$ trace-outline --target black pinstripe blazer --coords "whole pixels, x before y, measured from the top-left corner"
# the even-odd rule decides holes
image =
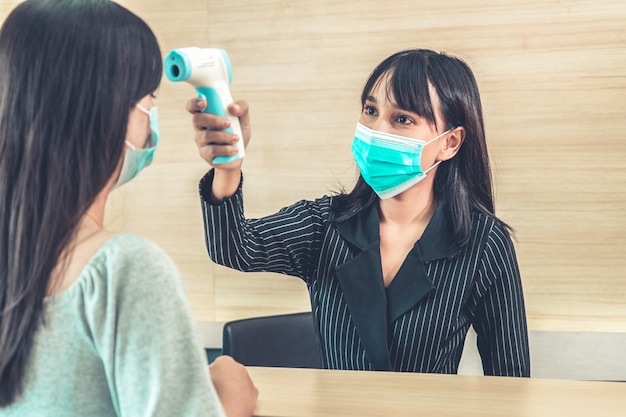
[[[495,219],[479,214],[473,215],[472,240],[462,251],[454,250],[442,208],[438,207],[422,236],[411,251],[389,286],[384,288],[381,268],[378,212],[375,206],[339,223],[330,221],[332,197],[325,196],[314,201],[300,201],[272,215],[258,219],[244,218],[241,184],[236,194],[219,205],[209,204],[212,175],[212,170],[199,182],[208,252],[213,262],[242,271],[267,271],[299,277],[307,283],[324,366],[333,369],[386,370],[456,374],[469,325],[473,325],[477,333],[478,346],[485,375],[530,376],[530,365],[526,321],[521,283],[514,247],[506,230]]]

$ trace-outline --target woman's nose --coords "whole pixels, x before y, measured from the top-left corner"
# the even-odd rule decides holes
[[[391,133],[392,126],[391,125],[388,121],[383,118],[379,117],[373,122],[372,126],[368,126],[372,129],[378,131],[387,133]]]

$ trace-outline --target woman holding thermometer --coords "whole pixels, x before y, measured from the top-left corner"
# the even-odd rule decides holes
[[[219,164],[217,157],[237,155],[236,143],[248,143],[251,134],[247,102],[239,101],[227,109],[240,120],[242,137],[225,131],[231,124],[229,119],[202,112],[207,103],[204,99],[189,100],[199,153],[213,167],[200,182],[207,246],[210,257],[214,262],[243,271],[267,271],[300,277],[308,286],[323,365],[332,369],[381,370],[439,373],[457,373],[468,328],[473,325],[485,375],[530,376],[527,328],[521,279],[509,227],[495,216],[491,174],[478,89],[470,68],[460,59],[428,50],[405,50],[389,56],[374,69],[366,83],[361,96],[362,110],[351,147],[360,175],[352,191],[299,202],[261,219],[246,219],[243,214],[242,193],[242,158]]]

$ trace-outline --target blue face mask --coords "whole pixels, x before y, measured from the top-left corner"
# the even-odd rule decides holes
[[[142,169],[150,165],[153,159],[155,151],[159,142],[160,138],[157,106],[153,106],[149,111],[138,103],[136,108],[149,115],[150,127],[152,134],[149,141],[144,148],[139,149],[127,140],[125,142],[129,149],[126,150],[122,167],[119,177],[114,187],[114,189],[128,182],[137,176]]]
[[[365,181],[377,194],[382,200],[393,197],[408,189],[422,180],[426,177],[426,173],[438,165],[440,161],[424,171],[421,162],[421,157],[424,146],[438,139],[450,131],[444,132],[428,142],[416,139],[373,130],[358,123],[352,149],[353,155],[362,176]]]

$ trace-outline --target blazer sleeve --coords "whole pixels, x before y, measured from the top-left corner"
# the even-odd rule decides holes
[[[495,223],[485,245],[480,265],[475,302],[473,325],[476,331],[478,348],[482,361],[484,375],[530,377],[530,361],[527,326],[521,278],[513,244],[507,231],[500,224]]]
[[[211,204],[209,199],[214,170],[210,170],[200,183],[200,195],[203,214],[206,246],[209,256],[215,263],[245,272],[274,272],[299,277],[306,280],[312,269],[316,267],[315,261],[318,257],[324,220],[327,216],[330,196],[313,201],[300,201],[271,215],[256,219],[246,219],[243,206],[242,180],[236,193],[219,204]]]

